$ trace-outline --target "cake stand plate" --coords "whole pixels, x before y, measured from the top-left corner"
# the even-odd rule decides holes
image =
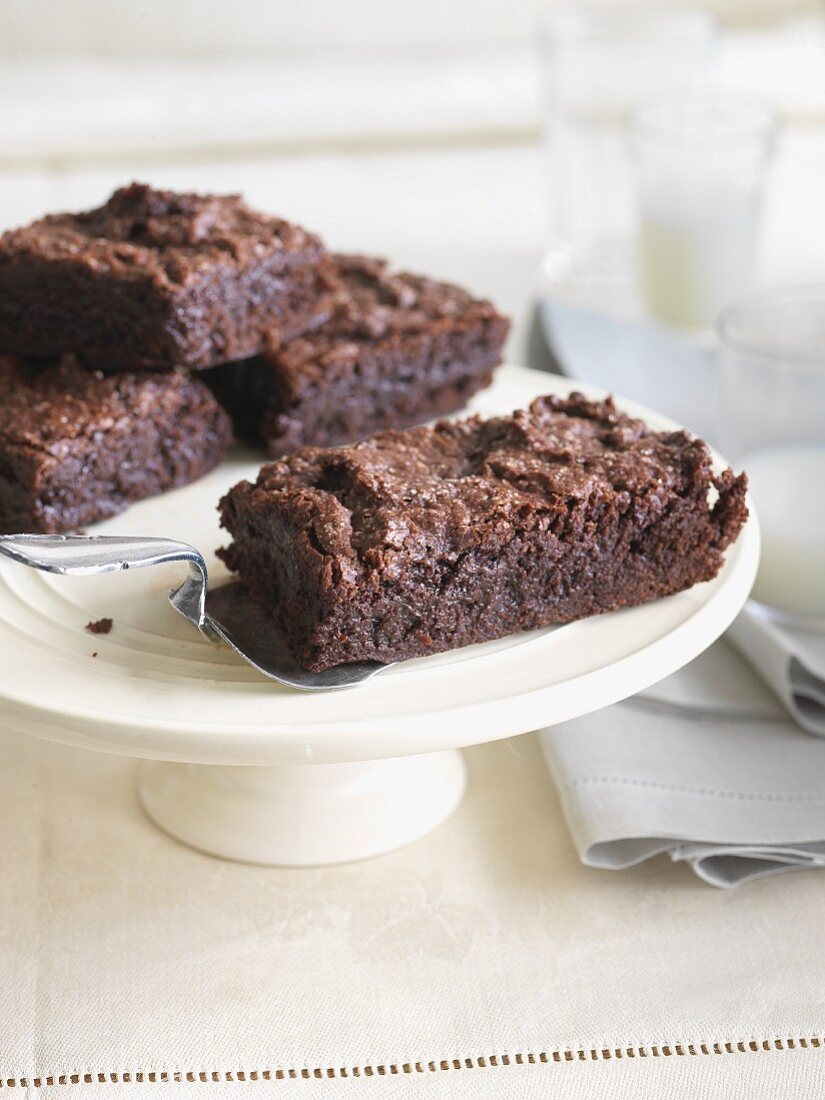
[[[417,839],[446,818],[460,801],[466,777],[458,748],[551,726],[617,702],[670,675],[709,646],[731,623],[749,594],[758,562],[760,536],[753,517],[729,552],[718,578],[687,592],[640,607],[397,665],[362,686],[340,692],[304,694],[262,678],[226,648],[203,641],[172,609],[165,596],[181,579],[183,567],[169,566],[90,578],[54,576],[0,562],[0,721],[6,728],[73,745],[141,758],[140,799],[149,816],[167,832],[194,847],[234,860],[294,866],[341,862],[378,854]],[[256,475],[259,459],[239,451],[200,483],[141,504],[95,529],[101,533],[164,536],[183,540],[203,550],[214,585],[227,577],[213,550],[227,539],[219,528],[215,506],[222,493],[239,479]],[[562,378],[515,367],[503,367],[492,387],[473,401],[470,408],[485,415],[510,412],[542,393],[581,390],[597,398],[602,392]],[[673,429],[672,422],[631,402],[618,404],[658,428]],[[115,623],[109,635],[88,634],[84,624],[106,616]]]

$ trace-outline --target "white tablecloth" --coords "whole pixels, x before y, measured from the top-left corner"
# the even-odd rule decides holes
[[[825,954],[822,950],[822,879],[816,875],[787,876],[729,894],[712,891],[665,858],[619,874],[582,868],[567,836],[551,783],[533,736],[469,751],[470,792],[458,813],[430,837],[397,853],[361,864],[318,870],[277,870],[225,863],[191,851],[156,831],[135,804],[135,763],[1,734],[0,756],[0,1080],[16,1089],[78,1075],[77,1095],[117,1095],[181,1078],[185,1095],[406,1096],[547,1096],[550,1089],[572,1096],[687,1095],[801,1096],[825,1081]]]

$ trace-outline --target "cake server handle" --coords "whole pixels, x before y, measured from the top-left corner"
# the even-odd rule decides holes
[[[165,538],[144,537],[17,534],[0,536],[0,553],[17,562],[42,571],[65,575],[94,575],[175,562],[188,562],[189,576],[169,597],[174,608],[213,641],[214,633],[205,613],[205,604],[208,576],[204,558],[197,549],[185,543]]]

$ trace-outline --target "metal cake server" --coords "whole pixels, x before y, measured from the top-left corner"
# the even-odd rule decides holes
[[[208,640],[226,644],[245,661],[265,676],[287,686],[306,691],[327,691],[357,686],[391,665],[372,661],[356,662],[319,672],[305,671],[289,654],[280,631],[265,610],[250,597],[244,586],[236,581],[209,591],[206,564],[200,551],[185,543],[168,539],[143,537],[17,534],[0,536],[0,553],[17,562],[39,570],[62,575],[94,575],[175,562],[186,562],[189,566],[188,578],[168,595],[171,605]]]

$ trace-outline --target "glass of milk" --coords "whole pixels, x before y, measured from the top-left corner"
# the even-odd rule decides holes
[[[638,250],[640,287],[649,314],[666,324],[683,329],[709,330],[722,307],[750,290],[757,261],[757,246],[768,167],[775,144],[778,126],[776,113],[765,105],[740,98],[707,94],[696,97],[680,93],[659,96],[636,105],[629,119],[631,146],[637,177]]]
[[[825,628],[825,284],[757,293],[724,311],[716,324],[720,343],[720,439],[724,454],[747,472],[762,532],[763,550],[753,597],[780,618]]]
[[[548,221],[544,273],[545,287],[555,295],[587,305],[611,308],[613,297],[636,293],[633,177],[627,154],[626,119],[630,104],[659,87],[677,84],[697,91],[707,76],[717,34],[716,20],[705,10],[671,3],[605,2],[580,1],[557,5],[546,12],[541,28]]]

